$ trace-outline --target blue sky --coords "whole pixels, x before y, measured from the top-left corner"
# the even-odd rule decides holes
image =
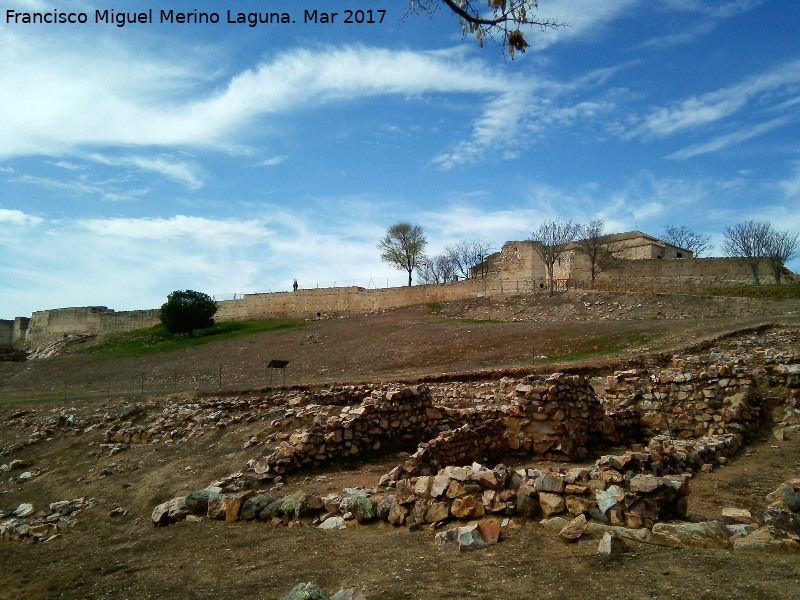
[[[174,289],[196,289],[223,299],[235,294],[290,289],[294,277],[304,287],[352,284],[367,286],[403,285],[404,274],[381,263],[376,245],[388,226],[403,219],[424,227],[432,255],[460,239],[483,238],[499,250],[504,241],[526,239],[543,219],[605,219],[609,231],[641,230],[659,237],[666,225],[682,225],[712,236],[720,255],[722,227],[747,219],[770,220],[777,228],[800,230],[800,4],[795,0],[540,0],[539,15],[570,24],[566,29],[529,32],[530,50],[511,62],[499,47],[462,38],[457,18],[443,8],[432,16],[407,14],[404,0],[355,3],[271,0],[266,2],[60,2],[21,0],[3,7],[0,23],[0,319],[52,308],[101,304],[119,310],[158,307]],[[220,12],[219,24],[8,24],[7,9],[19,11],[85,11],[93,22],[95,9],[123,11],[202,10]],[[381,24],[303,24],[303,9],[342,11],[346,8],[387,10]],[[250,26],[224,23],[227,11],[289,11],[297,23]]]

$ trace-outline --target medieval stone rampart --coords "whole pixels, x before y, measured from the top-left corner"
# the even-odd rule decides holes
[[[752,270],[743,259],[729,258],[697,258],[699,259],[647,260],[632,260],[620,261],[612,268],[600,273],[598,279],[605,280],[646,281],[680,283],[715,284],[729,284],[734,283],[753,284]],[[771,282],[773,278],[770,266],[766,260],[760,263],[759,276],[762,282]]]
[[[28,326],[24,342],[27,347],[36,347],[68,334],[101,334],[118,333],[151,326],[159,322],[159,309],[117,312],[102,306],[57,309],[34,312]]]

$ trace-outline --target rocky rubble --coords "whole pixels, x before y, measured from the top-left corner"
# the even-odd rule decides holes
[[[189,519],[267,521],[276,526],[311,526],[329,530],[350,528],[378,521],[414,529],[424,526],[434,530],[451,521],[469,522],[437,533],[435,542],[443,548],[452,547],[462,551],[483,548],[499,541],[503,530],[519,527],[509,519],[514,516],[536,521],[569,544],[587,535],[602,538],[597,551],[612,554],[626,550],[625,541],[683,548],[694,547],[745,550],[759,549],[800,550],[800,481],[785,484],[766,498],[770,503],[762,520],[754,517],[747,511],[726,508],[720,520],[686,522],[686,498],[689,492],[688,478],[680,475],[658,476],[628,472],[622,477],[605,456],[593,467],[555,470],[511,469],[499,464],[491,470],[477,463],[467,467],[445,467],[436,474],[397,480],[392,488],[380,491],[349,488],[338,494],[318,495],[300,492],[282,498],[271,493],[240,489],[244,478],[233,478],[160,504],[153,511],[151,521],[157,527]]]
[[[60,501],[49,504],[47,510],[37,510],[32,503],[24,503],[20,505],[8,516],[0,514],[0,539],[31,543],[44,542],[49,542],[59,538],[62,532],[75,524],[75,517],[80,513],[94,506],[98,501],[94,498],[80,498],[72,500]]]

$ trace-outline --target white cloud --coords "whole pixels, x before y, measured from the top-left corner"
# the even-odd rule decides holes
[[[779,186],[786,198],[790,200],[795,199],[800,199],[800,161],[795,166],[794,171],[789,178],[779,182]]]
[[[782,117],[728,134],[717,137],[707,142],[690,146],[667,156],[667,158],[674,159],[686,159],[720,150],[758,136],[784,125],[792,120],[787,117]]]
[[[67,170],[72,171],[78,171],[83,170],[83,167],[74,164],[67,161],[60,161],[56,162],[49,162],[54,166]]]
[[[750,103],[768,93],[780,94],[800,82],[800,61],[793,61],[779,66],[767,73],[749,77],[735,85],[683,100],[668,107],[655,108],[636,126],[626,134],[628,138],[641,137],[648,138],[669,136],[684,130],[697,128],[729,117],[740,111]]]
[[[534,49],[541,50],[553,44],[579,40],[583,41],[592,39],[604,33],[611,22],[635,7],[641,0],[618,0],[611,2],[592,0],[561,0],[560,2],[548,3],[539,7],[538,16],[544,19],[554,19],[569,26],[553,30],[540,31],[535,30],[525,37]]]
[[[89,154],[87,158],[105,165],[126,166],[153,172],[181,183],[191,190],[196,190],[202,187],[202,179],[198,173],[199,167],[192,162],[175,160],[169,160],[169,157],[163,156],[157,158],[141,156],[111,157],[98,154]]]
[[[77,195],[97,196],[103,201],[112,202],[129,201],[148,194],[148,188],[128,189],[122,191],[112,186],[120,183],[115,181],[95,182],[87,178],[82,178],[77,180],[67,181],[44,177],[38,177],[27,175],[21,175],[8,180],[13,183],[34,185]]]
[[[34,226],[43,222],[43,219],[35,216],[27,214],[19,210],[9,209],[4,209],[0,208],[0,223],[9,225],[28,226]]]
[[[279,156],[275,156],[264,160],[259,163],[258,162],[259,166],[276,166],[286,161],[289,156],[281,155]]]
[[[4,74],[4,84],[0,90],[0,130],[5,131],[0,146],[0,157],[77,152],[80,147],[117,145],[209,147],[224,149],[237,144],[237,137],[246,133],[245,126],[258,116],[283,114],[341,100],[395,94],[409,95],[436,92],[499,93],[509,89],[508,78],[494,74],[479,62],[462,60],[458,54],[444,52],[392,51],[378,48],[354,47],[288,51],[250,70],[236,74],[209,92],[207,70],[187,59],[179,63],[166,62],[161,54],[137,53],[120,45],[114,38],[71,38],[69,44],[48,38],[36,40],[11,31],[0,32],[0,69]],[[190,181],[190,177],[153,162],[139,165]]]

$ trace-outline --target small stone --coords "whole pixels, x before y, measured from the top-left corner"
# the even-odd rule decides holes
[[[479,549],[487,547],[488,544],[483,540],[477,525],[468,525],[458,529],[459,535],[458,533],[459,551],[465,551]]]
[[[22,518],[32,515],[35,511],[33,504],[27,503],[22,503],[11,513],[15,516]]]
[[[624,553],[627,549],[627,545],[622,537],[618,534],[611,532],[605,532],[598,545],[598,553],[605,554],[619,554]]]
[[[356,588],[343,589],[338,591],[332,596],[331,596],[330,600],[366,600],[366,598],[362,592],[361,589],[356,587]]]
[[[484,542],[488,545],[493,545],[499,541],[501,533],[500,523],[494,519],[485,519],[477,523],[478,530]]]
[[[346,529],[346,523],[344,518],[339,516],[330,517],[321,523],[317,528],[325,530]]]

